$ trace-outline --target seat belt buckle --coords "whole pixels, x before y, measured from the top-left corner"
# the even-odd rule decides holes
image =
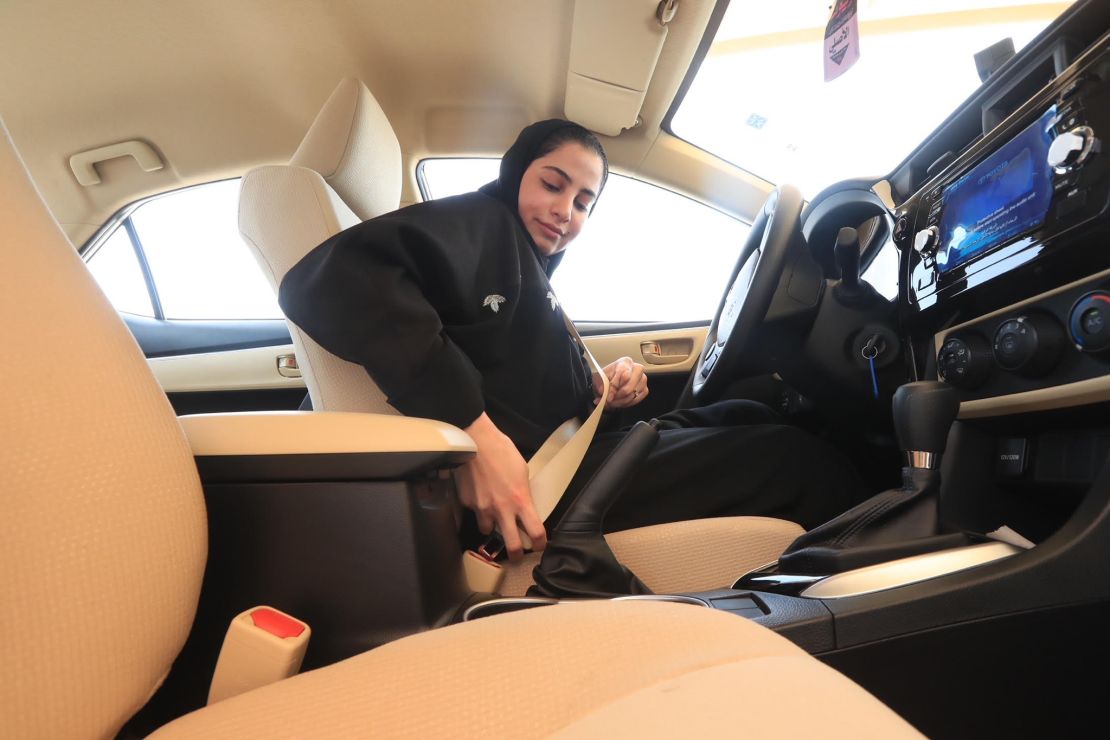
[[[488,537],[486,541],[475,550],[468,550],[463,553],[462,563],[464,575],[469,589],[473,593],[488,593],[497,594],[505,577],[505,570],[495,561],[504,548],[504,543],[499,533],[495,532]]]
[[[208,705],[294,675],[300,670],[311,633],[308,624],[271,607],[257,606],[242,612],[231,621],[222,646],[212,680],[208,697]]]
[[[492,563],[498,558],[503,551],[505,546],[504,541],[499,532],[493,531],[488,537],[484,543],[477,548],[476,553],[484,559]]]

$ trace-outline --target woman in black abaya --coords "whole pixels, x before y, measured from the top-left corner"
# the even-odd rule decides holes
[[[461,503],[473,511],[482,533],[499,526],[511,558],[522,552],[517,523],[540,550],[546,541],[544,528],[531,503],[525,459],[570,415],[586,416],[594,402],[589,371],[567,328],[548,279],[591,212],[609,174],[603,148],[592,134],[576,124],[555,119],[527,126],[503,158],[498,179],[473,193],[417,204],[354,226],[324,242],[296,265],[282,281],[279,300],[288,317],[331,353],[364,366],[395,408],[407,415],[439,419],[466,430],[479,450],[457,475]],[[661,416],[659,444],[610,511],[605,523],[608,531],[680,519],[739,514],[778,516],[812,528],[844,510],[860,498],[861,486],[850,465],[820,441],[793,427],[778,424],[768,408],[749,402],[725,402]],[[604,369],[612,384],[606,407],[617,409],[637,405],[649,392],[643,366],[623,357]],[[598,434],[564,500],[568,500],[621,437],[620,431]]]

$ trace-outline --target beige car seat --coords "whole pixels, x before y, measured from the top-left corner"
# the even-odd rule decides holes
[[[363,83],[349,78],[342,81],[325,104],[288,165],[263,166],[250,171],[243,177],[239,213],[240,231],[276,291],[284,275],[312,248],[346,227],[398,208],[401,191],[401,155],[399,142],[382,109]],[[771,562],[804,530],[789,521],[757,517],[733,517],[643,528],[610,535],[607,539],[618,559],[628,565],[649,587],[658,592],[690,591],[729,586],[743,573]],[[316,410],[396,413],[362,366],[342,360],[318,345],[293,323],[288,321],[296,355]],[[535,554],[508,568],[501,594],[521,596],[532,582],[531,573],[540,556]]]
[[[101,738],[114,736],[165,679],[194,618],[207,551],[204,499],[189,446],[163,392],[149,371],[140,350],[44,206],[0,123],[0,313],[8,358],[5,378],[19,391],[6,397],[0,435],[0,560],[0,736],[16,738]],[[405,638],[363,655],[232,698],[187,716],[156,733],[162,737],[412,737],[598,735],[615,732],[732,732],[741,716],[745,733],[833,738],[916,736],[911,728],[869,694],[778,635],[742,618],[704,608],[669,603],[593,602],[498,616]]]

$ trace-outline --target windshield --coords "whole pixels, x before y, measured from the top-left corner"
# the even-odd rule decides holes
[[[736,0],[729,5],[707,54],[671,122],[672,133],[774,184],[792,183],[809,198],[826,186],[844,178],[887,174],[981,84],[973,55],[1008,37],[1019,51],[1072,3],[1019,0],[858,0],[859,61],[831,82],[824,82],[823,60],[824,34],[830,11],[830,0],[793,0],[777,3],[753,3]]]

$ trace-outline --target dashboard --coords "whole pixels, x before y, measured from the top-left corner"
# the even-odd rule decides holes
[[[843,271],[833,258],[838,231],[847,226],[859,233],[861,275],[880,297],[869,314],[819,315],[806,348],[807,358],[837,356],[844,369],[831,362],[821,366],[820,378],[857,393],[841,415],[862,418],[867,407],[875,424],[890,418],[889,393],[902,382],[939,379],[956,388],[961,402],[958,422],[949,438],[948,512],[964,526],[981,532],[988,522],[1021,522],[1023,531],[1042,536],[1059,524],[1110,456],[1110,31],[1110,3],[1078,2],[1033,43],[1002,67],[886,178],[845,180],[818,194],[803,213],[803,234],[834,288]],[[860,361],[856,339],[888,320],[878,314],[889,300],[893,311],[885,356],[881,354],[867,384],[867,361]],[[927,102],[927,86],[917,86],[920,103]],[[822,386],[813,382],[802,392],[818,394]],[[874,388],[873,405],[858,395]],[[901,106],[897,115],[912,115],[913,106]]]

